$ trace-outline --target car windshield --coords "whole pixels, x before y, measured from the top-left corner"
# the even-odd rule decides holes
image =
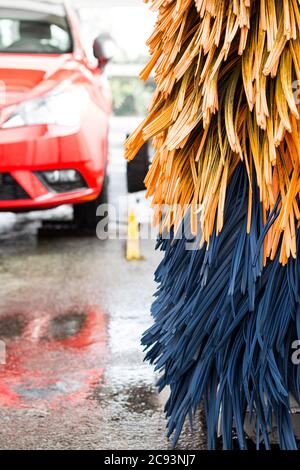
[[[15,53],[60,54],[72,52],[72,38],[69,26],[63,6],[56,4],[55,10],[51,11],[46,9],[36,10],[8,8],[0,7],[0,52]]]

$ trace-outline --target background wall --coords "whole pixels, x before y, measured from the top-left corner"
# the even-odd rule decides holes
[[[145,43],[151,32],[155,21],[155,16],[149,9],[149,5],[145,4],[142,0],[74,0],[74,4],[78,8],[83,25],[85,35],[89,41],[99,34],[104,32],[108,33],[114,38],[119,49],[118,54],[114,61],[125,63],[136,63],[145,62],[148,55],[148,51]]]
[[[155,15],[142,0],[72,0],[78,10],[82,23],[82,27],[85,45],[88,54],[92,59],[92,48],[93,40],[100,34],[108,34],[114,39],[116,50],[112,63],[107,66],[107,73],[110,78],[113,92],[114,112],[115,116],[141,116],[145,114],[154,87],[152,80],[144,85],[138,78],[139,73],[149,58],[146,42],[152,31],[155,21]]]

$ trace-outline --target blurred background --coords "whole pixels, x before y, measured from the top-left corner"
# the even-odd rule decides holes
[[[106,72],[110,78],[113,94],[113,106],[114,116],[142,116],[146,114],[147,106],[155,85],[151,80],[147,83],[142,83],[137,76],[149,58],[146,42],[152,31],[155,21],[155,14],[150,11],[149,6],[141,0],[74,0],[73,3],[78,10],[82,26],[83,35],[87,49],[92,54],[91,45],[95,37],[100,33],[108,35],[114,40],[116,47],[113,59],[108,66]]]

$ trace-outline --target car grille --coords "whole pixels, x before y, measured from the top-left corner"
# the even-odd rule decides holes
[[[0,201],[21,200],[27,200],[31,198],[26,192],[9,173],[0,173]]]

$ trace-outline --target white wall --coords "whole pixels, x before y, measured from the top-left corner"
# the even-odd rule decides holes
[[[130,61],[140,55],[147,55],[148,51],[145,42],[150,35],[154,25],[155,15],[150,11],[149,6],[141,0],[74,0],[74,3],[79,9],[87,42],[91,42],[99,33],[109,32],[116,41],[121,50],[121,55],[128,55]]]

